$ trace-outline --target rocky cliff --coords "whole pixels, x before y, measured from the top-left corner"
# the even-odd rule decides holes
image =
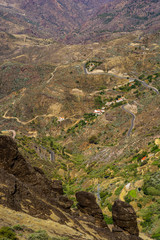
[[[36,167],[32,167],[29,162],[27,162],[19,152],[15,141],[11,138],[7,136],[0,136],[0,208],[2,209],[6,207],[15,210],[14,214],[21,212],[40,219],[49,220],[53,223],[53,231],[56,227],[55,222],[63,228],[69,227],[65,235],[70,237],[70,239],[81,239],[93,239],[97,240],[104,239],[112,240],[121,239],[122,240],[141,239],[138,237],[139,233],[137,226],[136,215],[133,208],[128,204],[118,200],[113,204],[113,214],[114,226],[111,232],[104,220],[102,212],[96,201],[95,197],[92,193],[84,192],[76,192],[77,203],[77,209],[71,209],[73,202],[64,195],[61,181],[51,181],[46,178],[42,170]],[[1,216],[2,224],[5,217]],[[76,232],[73,235],[73,230]],[[4,221],[6,226],[6,221]]]

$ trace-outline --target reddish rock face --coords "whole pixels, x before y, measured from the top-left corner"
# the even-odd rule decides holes
[[[139,232],[137,224],[137,217],[135,212],[132,206],[129,204],[125,202],[118,200],[116,201],[115,201],[113,206],[112,209],[112,214],[115,227],[116,226],[117,226],[122,229],[133,235],[139,236]]]

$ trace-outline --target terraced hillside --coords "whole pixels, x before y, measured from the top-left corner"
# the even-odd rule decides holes
[[[97,197],[98,202],[102,208],[106,221],[110,224],[112,223],[111,208],[113,201],[118,198],[133,205],[138,215],[139,229],[155,239],[159,239],[159,169],[160,165],[159,150],[160,129],[159,120],[160,92],[159,45],[159,34],[146,35],[128,34],[110,41],[81,45],[65,45],[61,43],[57,43],[50,39],[45,39],[30,37],[26,35],[13,35],[1,33],[1,39],[2,53],[0,59],[0,84],[1,88],[0,97],[1,106],[0,113],[0,124],[1,134],[13,135],[18,144],[19,150],[34,167],[38,167],[44,171],[48,178],[62,180],[65,193],[74,201],[73,210],[76,206],[75,193],[82,190],[93,192]]]

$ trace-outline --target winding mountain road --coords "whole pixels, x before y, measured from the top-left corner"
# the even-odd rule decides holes
[[[145,82],[139,79],[131,77],[120,76],[115,74],[109,73],[107,73],[103,72],[105,73],[100,73],[88,72],[88,71],[85,66],[85,63],[83,67],[84,71],[84,74],[95,75],[106,75],[115,77],[123,79],[126,79],[130,81],[136,81],[136,80],[142,84],[143,86],[153,90],[153,91],[157,93],[158,96],[159,94],[159,93],[158,89],[154,87],[149,85]]]
[[[37,119],[38,117],[42,117],[43,116],[43,117],[47,115],[39,115],[38,115],[32,119],[26,122],[24,122],[20,120],[18,119],[20,118],[7,116],[5,115],[7,114],[9,110],[8,109],[2,117],[5,119],[14,119],[19,123],[23,125],[26,125]]]
[[[133,78],[129,77],[118,76],[118,75],[110,73],[100,73],[88,72],[88,71],[85,66],[85,64],[84,63],[83,68],[85,74],[96,75],[104,75],[113,76],[119,78],[128,79],[129,81],[133,81],[137,80],[138,81],[146,87],[151,89],[158,94],[159,94],[159,90],[154,87],[150,86],[146,83],[145,82],[138,79]],[[40,117],[51,117],[55,116],[51,114],[45,115],[47,114],[42,115],[38,115],[33,118],[30,120],[25,122],[20,120],[19,118],[15,117],[6,116],[9,110],[7,110],[2,117],[5,119],[14,119],[19,123],[23,125],[26,125],[30,123]],[[122,109],[132,115],[132,120],[131,127],[128,133],[129,136],[133,128],[135,119],[135,115],[127,110],[126,111],[125,106],[126,105],[122,106]],[[51,76],[47,81],[48,84],[53,78],[54,76],[54,74],[61,65],[59,67],[58,65],[52,73],[51,72]],[[14,136],[15,136],[14,132],[13,135]]]
[[[137,80],[139,82],[145,87],[151,89],[155,92],[156,92],[157,95],[159,95],[159,93],[158,89],[157,89],[154,87],[149,85],[145,82],[139,79],[131,77],[120,76],[110,73],[100,73],[88,72],[88,71],[85,66],[85,63],[83,67],[84,71],[84,74],[95,75],[100,75],[100,74],[104,75],[104,74],[109,76],[113,76],[119,78],[127,79],[127,80],[132,82]],[[127,137],[129,137],[133,129],[136,117],[135,114],[134,114],[125,108],[125,106],[128,104],[126,104],[121,107],[124,111],[128,113],[132,116],[131,125],[129,130],[127,134]]]
[[[30,123],[40,117],[47,117],[52,118],[50,117],[55,117],[55,114],[50,114],[46,115],[48,114],[38,115],[36,116],[32,119],[28,121],[24,122],[19,119],[20,118],[7,116],[5,115],[7,114],[9,110],[8,109],[2,117],[5,119],[14,119],[19,123],[23,125],[26,125]]]
[[[134,79],[138,81],[142,84],[142,85],[150,89],[151,89],[159,95],[159,93],[158,89],[157,89],[154,87],[149,85],[145,82],[141,80],[137,79]]]
[[[127,134],[128,138],[129,137],[133,129],[136,116],[131,112],[124,107],[128,104],[126,104],[121,107],[125,112],[126,112],[132,115],[132,119],[130,128]]]

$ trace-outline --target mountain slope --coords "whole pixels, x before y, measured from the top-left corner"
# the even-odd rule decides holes
[[[99,10],[93,17],[82,26],[79,32],[75,38],[78,42],[81,39],[87,40],[94,39],[96,40],[110,36],[111,36],[111,33],[116,33],[129,32],[137,30],[150,31],[156,31],[160,29],[160,0],[145,0],[147,1],[139,0],[116,0],[106,4],[102,7]]]
[[[109,0],[101,0],[97,2],[94,0],[84,1],[86,0],[79,0],[75,1],[71,0],[51,0],[47,1],[37,0],[17,1],[13,1],[1,0],[0,3],[1,8],[0,13],[1,21],[3,24],[0,29],[0,30],[7,31],[11,33],[29,33],[35,35],[46,37],[63,38],[67,33],[71,32],[77,28],[93,14],[100,6]]]
[[[40,224],[41,219],[45,219],[43,229],[47,226],[47,222],[50,221],[50,230],[53,235],[65,236],[68,239],[77,240],[75,239],[86,240],[117,240],[117,234],[119,234],[119,240],[143,240],[137,236],[139,236],[139,231],[137,225],[136,215],[132,206],[126,203],[119,201],[115,202],[113,206],[113,215],[116,227],[120,225],[122,230],[120,234],[116,230],[112,233],[105,222],[102,212],[96,201],[96,197],[91,193],[81,191],[81,192],[76,193],[77,203],[77,209],[71,209],[73,201],[68,199],[63,193],[63,190],[61,181],[51,181],[46,178],[42,170],[36,167],[33,168],[23,157],[19,152],[16,144],[12,138],[5,136],[0,136],[1,157],[0,160],[0,209],[4,214],[6,207],[7,207],[18,212],[18,213],[12,211],[12,214],[9,220],[7,220],[8,224],[15,219],[17,220],[17,215],[21,216],[23,223],[28,224],[25,220],[29,219],[30,227],[35,229],[35,222],[38,226],[36,219],[29,217],[31,216],[38,218]],[[120,212],[123,217],[123,225],[118,216]],[[0,225],[4,223],[6,225],[5,221],[7,217],[2,218]],[[26,227],[23,226],[18,225],[20,230]],[[3,232],[0,230],[0,237],[3,237]],[[44,240],[49,238],[40,238]]]

